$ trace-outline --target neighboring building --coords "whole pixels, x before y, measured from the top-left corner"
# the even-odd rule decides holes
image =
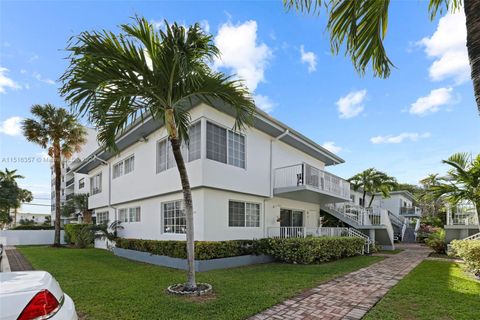
[[[446,222],[448,223],[444,226],[446,234],[446,242],[448,243],[455,239],[464,239],[479,233],[479,222],[477,212],[474,205],[470,202],[466,201],[454,206],[449,206],[447,210],[447,217]]]
[[[74,194],[85,193],[89,193],[89,182],[88,175],[77,173],[74,171],[80,163],[99,147],[97,140],[97,131],[91,128],[85,127],[87,134],[87,141],[80,152],[73,155],[71,159],[63,161],[61,167],[61,188],[60,193],[61,207],[63,207],[68,200],[72,199]],[[51,168],[51,215],[52,223],[55,219],[55,173],[52,161]],[[76,212],[70,217],[62,217],[62,224],[73,222],[80,222],[81,218],[80,213]]]
[[[46,222],[47,217],[50,217],[50,214],[46,213],[45,214],[39,213],[38,213],[37,213],[17,212],[16,225],[20,225],[20,220],[27,221],[33,221],[33,223],[39,225],[44,224],[45,220]]]

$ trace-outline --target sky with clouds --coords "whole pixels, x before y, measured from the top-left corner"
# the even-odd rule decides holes
[[[162,28],[164,19],[186,25],[199,22],[204,30],[210,32],[223,55],[213,63],[214,68],[241,77],[252,92],[259,107],[345,159],[346,163],[327,169],[345,178],[369,167],[375,167],[397,177],[402,182],[415,183],[429,173],[446,171],[440,161],[455,152],[480,152],[480,121],[474,101],[465,41],[465,19],[463,13],[449,14],[430,22],[426,2],[396,1],[391,3],[388,34],[385,43],[389,55],[395,66],[388,80],[373,78],[369,72],[363,78],[356,74],[347,56],[331,56],[324,15],[313,17],[286,12],[279,1],[243,2],[104,1],[98,2],[55,1],[19,2],[0,2],[0,168],[18,169],[25,178],[21,185],[32,190],[36,196],[35,203],[48,204],[50,196],[50,170],[43,150],[25,141],[18,126],[27,115],[32,104],[52,103],[61,106],[66,106],[58,94],[58,79],[67,63],[64,49],[69,38],[83,31],[102,28],[117,30],[119,24],[129,22],[133,15],[144,15],[157,28]],[[41,206],[29,206],[26,210],[37,212],[50,210]]]

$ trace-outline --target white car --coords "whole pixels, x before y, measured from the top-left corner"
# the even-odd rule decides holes
[[[44,319],[59,320],[77,320],[74,302],[68,295],[63,292],[58,283],[52,275],[44,271],[25,271],[21,272],[6,272],[0,273],[0,320],[40,320]]]

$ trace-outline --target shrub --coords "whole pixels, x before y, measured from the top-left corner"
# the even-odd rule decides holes
[[[437,253],[441,253],[441,254],[446,252],[447,246],[445,240],[445,231],[442,229],[438,229],[436,232],[429,234],[428,238],[424,242]]]
[[[36,225],[19,225],[9,230],[54,230],[54,226]]]
[[[93,243],[94,239],[92,230],[91,229],[91,225],[87,224],[67,224],[64,226],[65,230],[65,241],[70,244],[73,244],[78,247],[85,247]]]
[[[276,259],[285,262],[290,263],[309,264],[325,262],[351,256],[357,255],[362,251],[364,244],[364,240],[360,238],[346,237],[321,237],[319,238],[301,238],[279,239],[263,239],[259,241],[263,242],[260,250],[264,253],[272,256]]]
[[[461,258],[465,261],[467,268],[471,271],[478,277],[480,277],[480,240],[454,240],[451,242],[452,254],[457,256]]]
[[[214,259],[253,254],[257,254],[254,240],[233,240],[229,241],[195,241],[195,259],[202,260]],[[120,248],[152,253],[153,254],[185,259],[187,256],[185,241],[170,241],[148,240],[136,239],[116,238],[116,246]]]

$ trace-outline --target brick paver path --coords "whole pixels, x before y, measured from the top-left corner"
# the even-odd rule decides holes
[[[330,320],[337,319],[360,319],[400,280],[428,256],[431,251],[427,248],[416,244],[398,246],[405,250],[377,263],[332,280],[272,307],[250,318],[250,320],[277,319],[289,319],[293,320],[308,319],[326,319]]]
[[[13,247],[7,247],[5,251],[8,259],[11,271],[24,271],[33,270],[32,266],[24,256]]]

